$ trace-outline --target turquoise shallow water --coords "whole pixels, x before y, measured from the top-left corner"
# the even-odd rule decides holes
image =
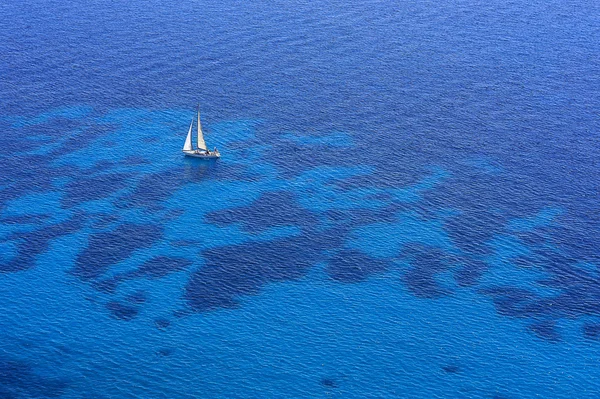
[[[598,167],[598,71],[595,4],[442,2],[394,5],[375,1],[363,3],[208,3],[174,6],[134,3],[0,5],[8,23],[0,28],[0,50],[10,56],[2,61],[0,185],[0,398],[252,397],[461,398],[597,397],[600,391],[598,358],[600,331]],[[207,143],[220,149],[224,157],[214,163],[187,159],[180,152],[196,102],[201,101]]]

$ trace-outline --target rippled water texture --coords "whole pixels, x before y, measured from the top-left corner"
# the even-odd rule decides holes
[[[404,398],[597,398],[600,394],[600,204],[599,197],[600,9],[594,1],[321,2],[198,2],[164,5],[157,1],[65,2],[33,0],[26,5],[12,0],[0,4],[0,149],[0,398],[278,398],[285,397]],[[207,143],[220,149],[224,158],[212,163],[182,157],[181,148],[196,103],[201,103]]]

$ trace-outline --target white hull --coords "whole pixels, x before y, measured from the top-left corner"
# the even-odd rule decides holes
[[[195,150],[185,150],[183,151],[185,155],[186,156],[205,159],[215,159],[220,158],[220,154],[219,152],[209,151],[208,152]]]

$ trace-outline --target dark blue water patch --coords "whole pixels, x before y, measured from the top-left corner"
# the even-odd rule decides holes
[[[584,316],[600,314],[599,295],[597,288],[591,291],[576,286],[564,290],[560,294],[550,297],[541,297],[528,290],[512,287],[505,287],[486,289],[482,290],[483,293],[492,297],[498,313],[506,316],[531,319],[532,323],[529,330],[542,338],[553,340],[557,339],[556,334],[552,332],[548,320],[554,320],[562,318],[575,319]]]
[[[588,315],[600,315],[600,294],[597,287],[589,291],[582,291],[576,287],[572,287],[565,290],[558,295],[550,298],[541,298],[533,302],[526,304],[521,307],[522,314],[527,316],[545,314],[572,319]],[[597,281],[596,285],[600,284]]]
[[[480,292],[491,297],[498,313],[505,316],[518,317],[523,317],[527,316],[522,310],[524,306],[537,300],[538,296],[530,290],[516,287],[505,287],[498,287],[481,289]]]
[[[562,290],[559,294],[551,298],[543,298],[524,308],[525,312],[550,313],[569,318],[575,318],[591,314],[600,314],[600,278],[597,272],[598,267],[594,265],[592,270],[580,267],[576,261],[570,257],[553,251],[544,251],[540,265],[550,276],[538,281],[541,286]]]
[[[109,310],[111,317],[120,320],[129,321],[133,319],[137,316],[139,311],[136,307],[115,301],[111,301],[106,304],[106,308]]]
[[[149,203],[146,207],[142,209],[142,211],[146,216],[151,218],[154,214],[154,216],[158,214],[163,214],[167,212],[171,212],[163,205],[160,205],[156,203]],[[123,207],[123,203],[119,203],[118,206],[119,208],[128,209],[128,207],[127,206]],[[164,216],[162,217],[166,219]]]
[[[119,285],[125,281],[138,278],[149,278],[156,279],[161,278],[169,274],[187,269],[193,262],[185,258],[162,256],[156,256],[145,262],[141,266],[136,269],[114,275],[102,280],[94,282],[93,286],[98,290],[110,294],[115,293]]]
[[[145,158],[141,156],[127,156],[122,160],[122,164],[124,165],[131,166],[145,165],[150,164],[150,161]]]
[[[461,372],[461,368],[458,366],[453,364],[450,364],[442,366],[442,371],[449,374],[455,374]]]
[[[348,283],[354,283],[363,281],[375,274],[382,273],[389,269],[390,265],[387,261],[372,258],[362,252],[355,250],[344,250],[335,254],[327,263],[326,271],[331,278],[337,281]]]
[[[582,328],[582,331],[585,338],[596,340],[600,340],[600,323],[585,323]]]
[[[309,269],[322,259],[322,251],[327,248],[326,241],[321,239],[312,239],[306,236],[300,236],[266,242],[259,242],[213,248],[204,251],[205,266],[195,272],[185,288],[184,297],[191,308],[196,311],[207,311],[219,308],[232,308],[238,306],[238,298],[243,295],[255,294],[266,284],[301,278],[307,273]]]
[[[88,172],[89,173],[99,173],[106,172],[112,169],[113,169],[119,165],[119,162],[115,161],[105,160],[100,160],[96,162],[95,162],[93,166],[87,169],[84,173]]]
[[[0,169],[4,175],[12,177],[8,181],[8,187],[0,190],[0,206],[10,200],[15,199],[27,194],[32,193],[38,194],[55,190],[53,183],[55,179],[74,175],[77,169],[70,166],[55,167],[49,164],[53,160],[45,155],[13,155],[9,157],[0,157]]]
[[[533,254],[511,258],[512,265],[522,268],[542,270],[550,275],[536,283],[542,286],[562,290],[561,294],[551,298],[520,298],[517,289],[509,295],[495,296],[496,308],[505,315],[536,318],[540,315],[551,315],[556,318],[572,318],[598,313],[598,308],[593,305],[598,295],[596,277],[576,267],[577,262],[585,261],[598,264],[598,252],[595,248],[600,237],[598,219],[590,213],[598,205],[589,203],[587,194],[583,200],[567,200],[576,192],[582,195],[589,192],[589,187],[581,187],[565,190],[565,182],[572,180],[572,176],[557,177],[563,170],[548,176],[547,171],[535,176],[508,162],[505,172],[487,176],[474,174],[465,169],[453,169],[453,178],[425,195],[432,205],[442,205],[459,210],[459,215],[449,219],[444,226],[454,243],[474,259],[493,249],[487,244],[496,234],[508,233],[521,239]],[[508,231],[507,224],[515,218],[534,219],[541,209],[545,209],[553,202],[561,206],[568,202],[570,208],[562,215],[555,218],[550,225],[541,224],[524,231]],[[487,267],[480,264],[473,269],[460,270],[454,275],[458,285],[472,285]],[[541,160],[538,165],[526,167],[543,169]],[[572,220],[581,220],[575,224]]]
[[[125,208],[133,206],[142,208],[155,206],[167,199],[180,187],[186,182],[182,177],[183,173],[183,169],[171,169],[164,171],[145,175],[139,182],[131,194],[124,196],[114,204],[120,207]]]
[[[38,256],[47,250],[52,241],[62,236],[74,233],[83,227],[83,221],[79,218],[74,218],[63,222],[43,227],[44,228],[30,232],[19,232],[9,235],[8,239],[16,242],[17,254],[9,262],[0,264],[0,272],[14,272],[28,269],[34,266],[35,261]]]
[[[161,141],[161,138],[157,137],[150,137],[146,136],[146,137],[141,138],[142,142],[151,144],[158,143]]]
[[[81,121],[62,117],[53,117],[39,123],[22,126],[12,130],[12,135],[9,131],[9,135],[16,140],[10,148],[18,152],[23,151],[30,151],[38,149],[47,144],[55,142],[71,132],[75,131],[81,127]]]
[[[450,237],[452,241],[458,248],[467,253],[472,255],[479,256],[491,254],[492,250],[486,243],[490,241],[495,235],[500,233],[504,230],[505,221],[500,217],[484,212],[476,212],[470,211],[447,219],[444,223],[444,228]]]
[[[4,385],[0,385],[0,397],[4,399],[18,399],[15,392],[13,392],[7,387],[2,386]]]
[[[71,207],[87,201],[97,200],[105,198],[122,189],[127,188],[130,184],[131,174],[121,173],[112,173],[110,174],[104,174],[90,177],[80,176],[68,183],[64,190],[65,195],[62,200],[62,206]]]
[[[105,140],[100,143],[100,145],[103,147],[108,149],[116,147],[119,144],[115,141],[109,140]]]
[[[115,125],[107,124],[90,124],[92,125],[87,125],[80,131],[71,135],[57,148],[50,151],[50,155],[54,157],[59,157],[87,147],[96,140],[113,132],[119,128]]]
[[[204,217],[209,222],[221,226],[234,223],[241,223],[244,230],[253,233],[259,233],[270,228],[284,226],[298,226],[302,228],[313,228],[318,221],[317,217],[311,212],[306,210],[298,205],[294,194],[287,191],[277,191],[273,192],[268,192],[264,194],[250,205],[246,207],[234,208],[211,212]]]
[[[542,266],[543,258],[535,256],[535,254],[530,254],[526,255],[518,256],[511,258],[511,263],[515,266],[521,268],[528,269],[539,268]]]
[[[569,212],[563,216],[558,218],[559,223],[548,231],[549,240],[563,252],[570,255],[579,261],[600,264],[600,252],[597,245],[600,241],[600,206],[597,200],[597,195],[599,188],[594,195],[587,194],[586,202],[595,197],[594,204],[580,204],[580,208]],[[577,220],[576,224],[573,220]]]
[[[515,218],[533,215],[546,205],[540,198],[533,193],[522,189],[523,181],[516,175],[505,176],[504,174],[496,175],[482,174],[468,167],[455,165],[450,169],[451,177],[439,183],[435,189],[424,192],[424,200],[428,205],[429,210],[443,208],[457,210],[457,215],[449,218],[445,221],[444,226],[453,242],[458,248],[470,254],[481,256],[490,253],[490,248],[486,244],[496,235],[504,232],[507,222]]]
[[[119,220],[119,216],[114,214],[98,213],[93,214],[89,213],[86,216],[93,220],[92,227],[96,229],[105,229]]]
[[[184,209],[171,209],[173,210],[168,210],[164,216],[164,219],[167,220],[172,220],[177,219],[185,214],[186,210]]]
[[[552,342],[557,342],[561,340],[561,337],[558,331],[556,326],[556,322],[552,320],[545,320],[537,322],[531,324],[526,328],[540,338]]]
[[[338,384],[335,379],[329,378],[322,378],[320,382],[323,387],[330,388],[338,388]]]
[[[162,348],[157,351],[157,355],[161,357],[167,357],[171,356],[174,352],[175,351],[171,348]]]
[[[467,287],[472,286],[477,284],[480,279],[489,268],[488,263],[471,257],[462,257],[460,262],[461,266],[455,270],[454,274],[454,278],[457,284],[461,287]]]
[[[14,398],[18,399],[33,398],[51,398],[60,397],[68,387],[69,383],[63,379],[51,378],[43,376],[35,371],[33,365],[19,360],[7,359],[3,357],[0,360],[0,396],[3,398]]]
[[[544,279],[539,282],[542,284],[558,288],[567,286],[571,284],[579,284],[588,285],[594,281],[595,274],[578,266],[581,263],[571,255],[563,251],[556,250],[552,247],[538,248],[533,247],[533,254],[529,257],[543,270],[549,274],[549,278]],[[581,272],[582,275],[577,275]]]
[[[191,266],[193,262],[185,258],[161,256],[157,256],[145,262],[137,269],[130,273],[130,277],[137,277],[141,276],[153,278],[161,278],[171,273],[184,270]]]
[[[50,218],[50,215],[44,214],[37,214],[35,215],[29,215],[9,216],[0,218],[0,223],[7,225],[13,225],[34,224],[38,225],[42,224]]]
[[[599,277],[598,272],[600,263],[600,259],[595,259],[587,264],[592,266],[591,269],[582,267],[586,263],[572,254],[566,251],[560,251],[556,250],[552,247],[548,248],[535,248],[535,255],[544,271],[548,272],[552,275],[551,282],[556,286],[567,286],[573,284],[583,285],[587,287],[594,287],[594,280]],[[550,279],[545,281],[550,284]]]
[[[110,267],[123,260],[128,258],[133,252],[140,249],[147,248],[151,246],[163,237],[163,231],[162,227],[155,225],[143,224],[122,224],[112,231],[97,233],[90,236],[87,247],[77,256],[72,273],[79,278],[86,281],[99,277],[105,273]]]
[[[167,319],[163,318],[159,318],[154,320],[154,324],[158,329],[163,330],[167,328],[171,325],[171,322]]]
[[[28,127],[28,135],[24,135],[24,127],[14,127],[9,121],[2,118],[0,121],[0,127],[3,133],[0,137],[0,148],[4,149],[7,152],[0,153],[3,155],[8,154],[8,149],[13,156],[18,154],[22,154],[32,149],[36,149],[43,145],[42,141],[31,140],[35,132],[32,127]],[[29,146],[29,141],[32,141],[32,147]]]
[[[417,244],[409,244],[404,247],[402,255],[410,262],[410,269],[406,271],[402,278],[407,287],[415,296],[423,298],[436,298],[450,294],[449,290],[440,286],[436,279],[436,275],[457,267],[458,259],[455,255],[447,253],[438,248],[425,246]]]
[[[541,227],[530,230],[532,231],[516,232],[511,232],[528,246],[531,247],[535,247],[542,246],[547,244],[551,244],[550,240],[554,227]]]
[[[127,275],[117,275],[99,281],[95,281],[92,285],[96,290],[109,294],[114,294],[120,284],[127,279]]]

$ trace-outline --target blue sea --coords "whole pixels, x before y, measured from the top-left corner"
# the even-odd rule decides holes
[[[600,386],[600,3],[592,0],[284,1],[28,0],[4,0],[0,6],[0,398],[489,398],[599,398]],[[209,148],[218,147],[223,158],[212,162],[185,158],[180,151],[198,103]]]

